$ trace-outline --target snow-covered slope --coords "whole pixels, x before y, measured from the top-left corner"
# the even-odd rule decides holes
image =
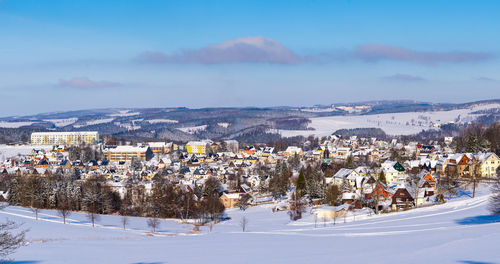
[[[465,123],[473,121],[481,115],[473,112],[484,110],[495,109],[500,108],[500,104],[496,103],[489,103],[485,104],[479,104],[466,108],[447,111],[408,112],[402,113],[394,113],[370,115],[337,116],[310,118],[311,122],[308,127],[315,130],[281,130],[279,131],[283,136],[288,137],[300,135],[304,136],[315,135],[320,137],[330,135],[338,129],[363,128],[380,128],[390,135],[404,135],[415,134],[423,130],[434,129],[440,125],[448,123]]]
[[[0,222],[6,218],[25,223],[24,228],[30,228],[28,235],[31,244],[18,250],[12,257],[21,263],[103,263],[220,263],[224,262],[237,263],[441,263],[498,263],[500,256],[498,245],[500,241],[500,218],[489,216],[486,208],[488,195],[483,193],[474,199],[465,196],[441,205],[417,209],[404,212],[370,216],[366,215],[348,216],[345,224],[343,219],[338,219],[336,224],[329,222],[324,226],[321,220],[315,225],[313,216],[306,212],[303,220],[291,224],[285,212],[272,213],[270,206],[253,207],[245,211],[234,209],[227,211],[233,219],[216,225],[210,234],[207,229],[202,229],[200,234],[193,233],[190,225],[178,223],[174,220],[163,220],[159,235],[147,235],[146,219],[142,218],[131,218],[130,229],[125,231],[120,229],[120,218],[116,216],[103,216],[98,227],[92,228],[83,214],[72,214],[70,224],[64,225],[53,211],[44,211],[41,220],[35,221],[32,214],[28,209],[12,207],[0,212]],[[248,219],[247,233],[242,233],[239,224],[242,215]]]

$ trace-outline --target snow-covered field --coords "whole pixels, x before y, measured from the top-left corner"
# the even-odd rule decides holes
[[[48,151],[52,150],[52,146],[42,145],[43,146],[31,145],[20,145],[16,146],[0,144],[0,161],[2,161],[9,158],[14,157],[20,154],[23,155],[29,155],[32,151],[34,149],[43,149],[46,151]]]
[[[149,124],[165,123],[178,123],[178,121],[177,120],[165,119],[150,119],[152,120],[147,120],[147,122],[151,123]]]
[[[35,122],[16,122],[0,121],[0,127],[3,128],[18,128],[24,126],[28,126],[34,123]]]
[[[64,119],[44,119],[43,121],[51,122],[52,123],[57,127],[62,127],[73,124],[74,123],[79,119],[77,118],[66,118]]]
[[[115,117],[125,117],[138,115],[141,113],[137,112],[130,112],[130,110],[122,110],[118,111],[118,113],[111,114],[108,116]]]
[[[78,128],[93,125],[95,125],[113,122],[114,118],[105,118],[103,119],[99,119],[87,121],[83,123],[75,125],[72,125],[76,128]]]
[[[423,130],[434,129],[433,124],[443,124],[451,122],[466,123],[474,120],[480,115],[472,113],[476,111],[492,109],[496,108],[500,108],[500,104],[493,103],[491,104],[483,104],[475,105],[469,108],[460,109],[448,111],[420,112],[394,113],[370,115],[336,116],[311,118],[310,128],[314,128],[314,130],[279,130],[279,133],[286,137],[315,135],[320,137],[330,135],[338,129],[365,128],[380,128],[390,135],[406,135],[415,134]]]
[[[145,218],[132,218],[127,231],[121,230],[119,216],[102,216],[98,226],[93,229],[83,214],[72,214],[70,224],[64,225],[54,211],[43,211],[38,221],[33,219],[33,214],[26,208],[10,207],[0,212],[0,222],[8,218],[17,222],[24,222],[24,228],[30,228],[28,235],[29,245],[21,248],[12,257],[19,263],[225,263],[426,263],[500,263],[500,218],[490,216],[486,210],[488,194],[482,193],[474,199],[464,196],[440,205],[391,214],[348,216],[346,224],[341,217],[334,226],[331,222],[325,224],[319,219],[316,228],[313,215],[306,211],[304,219],[292,223],[285,212],[271,213],[271,206],[259,206],[242,211],[235,209],[227,210],[231,220],[215,225],[211,233],[204,227],[199,234],[192,231],[192,226],[172,220],[163,220],[158,235],[150,236]],[[248,219],[247,232],[242,233],[239,223],[243,215]]]
[[[217,125],[224,128],[228,128],[230,125],[230,123],[224,122],[220,122],[216,124],[219,124]]]
[[[182,131],[186,133],[193,134],[197,132],[206,130],[207,126],[208,125],[202,125],[200,126],[189,127],[177,128],[177,129]]]

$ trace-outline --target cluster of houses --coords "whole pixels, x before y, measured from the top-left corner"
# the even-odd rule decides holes
[[[387,141],[374,138],[364,138],[331,136],[314,145],[308,141],[299,146],[290,146],[281,152],[263,144],[241,146],[234,140],[215,142],[209,140],[193,141],[181,146],[170,142],[146,142],[133,146],[108,146],[98,143],[90,146],[95,151],[101,153],[98,159],[83,160],[79,159],[70,160],[70,146],[56,145],[51,149],[34,147],[30,154],[5,157],[0,164],[0,174],[31,175],[70,174],[82,179],[94,175],[101,175],[107,178],[111,186],[121,191],[129,179],[139,179],[141,183],[150,188],[154,177],[166,178],[186,189],[202,184],[211,177],[217,177],[223,185],[221,200],[226,207],[235,207],[243,194],[247,194],[252,197],[251,201],[256,204],[274,202],[274,197],[260,190],[269,183],[269,175],[261,174],[263,166],[271,170],[280,162],[289,162],[292,158],[300,163],[293,170],[293,176],[290,183],[292,189],[300,167],[309,164],[361,164],[361,166],[346,166],[335,172],[333,176],[325,178],[324,186],[339,185],[342,191],[342,203],[363,206],[363,201],[376,200],[380,209],[391,208],[400,208],[411,205],[421,205],[434,201],[440,178],[452,175],[459,177],[489,177],[496,175],[500,160],[496,153],[454,153],[450,146],[452,139],[447,137],[444,145],[423,145],[416,142],[402,143],[395,140]],[[402,158],[399,162],[394,157],[395,152]],[[381,181],[381,174],[385,179]]]

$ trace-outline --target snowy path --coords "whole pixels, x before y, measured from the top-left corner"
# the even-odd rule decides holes
[[[356,222],[350,215],[346,220],[339,218],[334,226],[332,222],[325,224],[319,219],[315,228],[314,216],[305,213],[304,219],[291,224],[285,212],[272,213],[269,206],[253,207],[244,212],[236,209],[227,210],[232,220],[216,225],[212,233],[203,228],[201,235],[190,235],[190,225],[184,225],[174,220],[163,220],[158,236],[149,236],[145,218],[131,218],[129,229],[122,231],[119,216],[103,216],[96,227],[92,228],[83,214],[73,213],[70,218],[71,224],[64,225],[54,211],[41,211],[39,221],[34,220],[33,214],[29,209],[12,207],[0,212],[0,222],[8,217],[12,220],[25,223],[24,226],[31,229],[28,234],[31,244],[20,249],[13,257],[21,263],[219,263],[223,262],[240,263],[363,263],[387,263],[395,261],[405,263],[500,263],[500,219],[489,216],[486,210],[488,195],[484,194],[473,199],[464,197],[441,205],[382,215],[356,216]],[[243,215],[249,220],[247,232],[243,233],[238,223]]]

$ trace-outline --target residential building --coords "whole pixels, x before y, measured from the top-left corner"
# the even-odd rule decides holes
[[[104,150],[104,154],[107,160],[112,161],[126,161],[124,162],[135,160],[145,161],[149,161],[152,157],[153,153],[150,147],[146,146],[115,146],[113,147],[106,147]]]
[[[212,141],[208,140],[204,140],[200,141],[191,141],[186,144],[186,149],[189,154],[207,154],[211,149],[211,147]]]
[[[33,132],[31,135],[31,145],[65,145],[96,144],[99,140],[99,136],[98,132],[94,131],[81,131],[77,132]]]

